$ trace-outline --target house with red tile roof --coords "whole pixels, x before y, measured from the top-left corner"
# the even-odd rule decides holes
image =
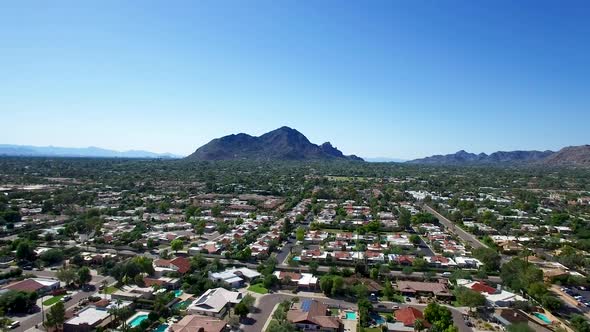
[[[43,294],[56,289],[60,288],[60,283],[58,280],[39,278],[30,278],[32,279],[27,279],[10,284],[3,288],[10,290],[28,292],[32,293],[35,292],[39,294]]]
[[[397,263],[401,265],[406,265],[410,266],[412,265],[415,258],[416,257],[404,255],[401,255],[397,257]]]
[[[407,307],[395,311],[394,314],[395,322],[391,323],[387,323],[388,331],[397,332],[407,332],[414,331],[414,326],[416,321],[420,319],[423,323],[423,327],[427,328],[431,326],[424,318],[423,313],[419,310],[413,307]]]
[[[405,296],[433,296],[439,298],[448,299],[453,297],[453,295],[449,290],[446,283],[440,282],[422,282],[410,281],[398,280],[395,285],[395,289],[401,292]]]
[[[190,269],[190,259],[183,257],[177,257],[171,260],[158,259],[153,262],[154,268],[157,276],[161,276],[169,272],[176,272],[182,274],[187,273]]]
[[[222,320],[216,318],[203,316],[199,315],[186,315],[181,320],[176,323],[172,324],[169,330],[173,332],[222,332],[228,330],[226,322]]]
[[[300,302],[298,306],[288,311],[287,315],[287,319],[297,327],[304,331],[317,331],[336,332],[342,330],[342,323],[337,317],[329,316],[329,311],[327,305],[316,300],[307,299]]]

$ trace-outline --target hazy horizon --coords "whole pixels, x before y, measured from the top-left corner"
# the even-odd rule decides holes
[[[4,43],[0,56],[2,120],[6,124],[0,134],[0,143],[38,146],[81,147],[93,146],[120,151],[136,150],[187,155],[216,137],[243,132],[256,136],[285,125],[297,129],[318,145],[328,140],[343,153],[371,158],[378,157],[410,159],[465,150],[473,153],[518,150],[558,150],[564,146],[590,144],[590,93],[590,44],[585,42],[590,34],[590,8],[584,0],[561,3],[548,1],[440,2],[352,2],[324,1],[317,3],[257,1],[246,3],[223,1],[191,1],[138,3],[111,1],[97,3],[26,1],[0,4],[0,36]]]

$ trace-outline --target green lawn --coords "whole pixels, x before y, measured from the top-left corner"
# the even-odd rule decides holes
[[[339,309],[337,308],[331,308],[330,311],[331,311],[331,315],[334,316],[338,316],[339,312]]]
[[[110,286],[106,288],[107,289],[101,292],[106,292],[106,294],[111,294],[117,291],[118,290],[117,288],[113,286]]]
[[[380,332],[383,330],[380,328],[374,327],[376,328],[364,328],[363,331],[366,332]]]
[[[49,299],[44,301],[43,304],[45,306],[49,306],[54,304],[60,301],[65,295],[59,295],[49,298]]]
[[[264,288],[262,284],[254,284],[256,285],[252,285],[247,289],[249,290],[256,293],[262,294],[266,294],[268,293],[268,289]]]

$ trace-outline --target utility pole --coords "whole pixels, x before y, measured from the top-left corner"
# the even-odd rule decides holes
[[[45,320],[44,307],[44,303],[43,305],[45,295],[44,294],[41,298],[41,304],[42,320],[42,326],[45,327]]]

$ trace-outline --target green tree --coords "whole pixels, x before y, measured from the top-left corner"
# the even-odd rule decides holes
[[[175,251],[176,254],[178,251],[183,249],[184,245],[183,241],[180,239],[176,239],[171,242],[171,249]]]
[[[332,295],[336,295],[340,293],[342,290],[344,286],[344,279],[340,276],[337,275],[332,277],[332,291],[331,289]]]
[[[428,263],[427,263],[425,259],[421,258],[415,258],[412,263],[412,265],[415,269],[419,271],[424,271],[422,270],[426,269]]]
[[[417,245],[421,243],[421,241],[420,236],[416,234],[411,234],[413,235],[410,235],[409,239],[412,244]]]
[[[243,298],[241,302],[249,308],[253,308],[255,302],[255,298],[251,295],[250,294],[246,294]]]
[[[368,326],[370,322],[370,318],[369,313],[373,308],[371,303],[369,302],[367,298],[360,298],[357,302],[358,309],[359,315],[359,322],[362,327],[366,327]]]
[[[65,308],[63,302],[59,301],[50,307],[47,313],[46,324],[49,327],[55,327],[59,329],[63,324],[65,320]]]
[[[332,293],[333,281],[332,276],[328,275],[325,275],[320,278],[320,287],[323,292],[327,295],[331,295]]]
[[[468,307],[470,309],[480,307],[485,305],[486,301],[485,297],[481,294],[471,289],[464,287],[457,287],[454,292],[455,298],[456,296],[457,301],[460,305]]]
[[[483,263],[486,271],[489,272],[495,272],[500,269],[501,261],[501,257],[498,252],[489,248],[481,247],[473,250],[473,255]]]
[[[379,278],[380,272],[379,274],[379,269],[377,268],[372,268],[370,271],[370,275],[371,279],[376,280],[380,279]]]
[[[247,261],[251,259],[252,257],[252,252],[250,247],[246,247],[241,251],[239,253],[238,259],[242,261]]]
[[[427,305],[427,306],[424,310],[424,318],[433,325],[436,329],[443,331],[449,327],[451,327],[453,323],[452,319],[452,315],[449,309],[434,302]]]
[[[42,261],[49,265],[58,263],[62,262],[64,258],[64,254],[62,250],[56,248],[52,248],[42,253],[39,257]]]
[[[414,322],[414,331],[419,332],[420,332],[426,328],[426,327],[423,320],[421,319],[416,319]]]
[[[394,297],[395,293],[393,289],[392,285],[389,279],[390,278],[386,278],[384,284],[383,292],[383,296],[388,300],[392,300]]]
[[[541,298],[541,302],[544,307],[551,311],[555,311],[560,309],[562,307],[563,303],[557,298],[550,294],[546,294]]]
[[[399,214],[398,225],[400,228],[405,229],[409,228],[411,225],[411,212],[404,208],[400,208],[399,210]]]
[[[250,311],[248,306],[242,302],[241,302],[237,304],[234,309],[235,314],[241,317],[242,318],[246,317],[249,313]]]
[[[297,241],[303,241],[305,237],[305,229],[302,227],[298,227],[296,231],[296,237]]]
[[[583,316],[578,314],[573,314],[571,320],[570,319],[571,327],[577,332],[590,332],[590,324],[587,319]]]
[[[211,215],[216,218],[221,216],[222,209],[220,205],[218,204],[211,208]]]
[[[77,279],[77,274],[76,272],[73,268],[63,267],[56,272],[56,277],[61,281],[67,286],[69,285]]]
[[[518,291],[522,290],[526,291],[529,285],[539,282],[543,282],[543,272],[537,267],[519,258],[513,258],[512,260],[502,265],[500,276],[504,284],[513,290]]]
[[[35,258],[34,246],[31,241],[26,240],[20,241],[16,249],[16,257],[21,260],[27,260],[31,261]]]
[[[83,267],[79,269],[77,273],[77,280],[80,285],[82,285],[86,284],[92,280],[92,278],[90,270],[88,267]]]
[[[309,270],[312,275],[317,275],[318,270],[319,266],[319,263],[316,261],[311,261],[308,266],[309,266]]]

